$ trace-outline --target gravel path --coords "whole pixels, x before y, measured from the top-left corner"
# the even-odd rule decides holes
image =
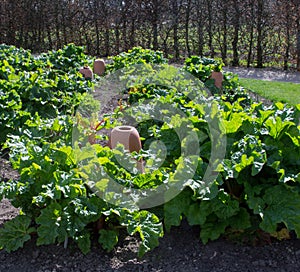
[[[230,67],[224,67],[224,71],[227,71],[232,72],[236,74],[241,78],[251,78],[264,80],[273,81],[291,82],[300,84],[300,72],[283,71],[281,70],[276,69],[260,68],[252,68]]]

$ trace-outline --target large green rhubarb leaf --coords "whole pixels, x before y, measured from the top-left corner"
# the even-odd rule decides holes
[[[115,229],[109,230],[101,229],[99,232],[99,237],[98,241],[102,246],[105,250],[110,251],[112,250],[117,243],[118,242],[118,238],[119,232]]]
[[[226,220],[218,220],[215,216],[211,216],[211,217],[202,227],[201,225],[200,237],[203,244],[205,244],[210,240],[215,240],[219,238],[221,234],[223,234],[224,233],[226,228],[228,225],[228,221]]]
[[[141,246],[140,244],[138,255],[141,257],[147,252],[159,245],[158,239],[163,236],[163,227],[157,216],[145,210],[126,215],[126,221],[128,233],[131,235],[138,233],[141,239]]]
[[[3,228],[0,228],[0,249],[4,248],[9,252],[16,250],[19,248],[23,247],[24,243],[29,240],[31,239],[30,233],[34,232],[36,228],[30,227],[31,221],[31,220],[28,216],[24,215],[18,215],[18,216],[11,220],[5,223]]]
[[[260,214],[262,219],[260,226],[264,231],[271,233],[276,231],[277,224],[284,223],[289,230],[295,230],[297,237],[300,237],[300,194],[297,192],[287,188],[283,185],[277,185],[266,190],[265,195],[263,198],[267,206]]]
[[[226,159],[224,166],[224,170],[228,177],[238,177],[239,173],[244,169],[249,166],[251,166],[251,175],[254,176],[258,174],[262,169],[264,165],[267,161],[266,155],[266,151],[264,150],[262,142],[255,136],[251,135],[247,135],[240,140],[241,141],[236,142],[233,149],[238,151],[232,153],[231,158],[231,162]]]
[[[79,235],[78,237],[74,237],[74,239],[77,243],[78,247],[79,247],[83,254],[87,254],[89,251],[90,253],[91,243],[90,233],[86,231],[84,231],[83,234]]]
[[[40,224],[40,225],[37,230],[38,234],[37,245],[49,244],[53,244],[56,240],[59,235],[59,227],[61,223],[62,210],[60,205],[57,203],[53,203],[42,210],[41,215],[36,219],[36,223]]]
[[[187,213],[189,209],[191,202],[192,192],[189,190],[184,190],[178,195],[174,198],[168,202],[164,204],[164,224],[166,228],[167,232],[168,231],[170,230],[172,226],[179,226],[181,222],[183,214]]]

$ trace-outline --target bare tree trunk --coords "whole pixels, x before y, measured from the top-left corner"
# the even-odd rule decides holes
[[[187,53],[190,58],[191,52],[189,42],[189,32],[190,26],[189,28],[190,16],[191,4],[191,0],[187,0],[186,10],[185,27],[185,40]]]
[[[209,38],[208,41],[208,45],[210,49],[210,55],[213,59],[215,55],[215,53],[213,43],[213,1],[209,0],[206,0],[207,5],[208,17],[208,28],[207,30]]]
[[[52,35],[51,37],[52,32],[51,34],[51,29],[49,25],[47,27],[47,34],[49,46],[48,44],[48,50],[51,50],[53,48]]]
[[[100,33],[99,28],[98,21],[96,18],[94,21],[95,26],[96,42],[96,54],[99,55],[100,55]]]
[[[158,50],[159,46],[158,41],[159,33],[159,29],[160,15],[163,15],[166,9],[165,9],[164,5],[163,0],[154,0],[150,1],[146,1],[149,3],[149,7],[142,16],[147,16],[145,17],[149,18],[149,22],[151,26],[151,33],[152,47],[154,50]]]
[[[204,45],[204,31],[202,23],[199,20],[198,25],[198,54],[202,57],[203,57]]]
[[[123,32],[122,30],[123,44],[124,44],[123,46],[123,50],[127,51],[129,48],[127,38],[127,25],[126,16],[124,16],[123,21],[122,28]]]
[[[285,8],[285,16],[286,34],[286,45],[284,57],[284,70],[288,70],[288,65],[290,53],[291,39],[290,31],[291,23],[291,16],[290,11],[292,11],[288,8]]]
[[[85,43],[87,47],[87,50],[88,54],[91,54],[91,44],[90,39],[87,33],[85,33]]]
[[[56,49],[57,49],[61,48],[62,44],[61,42],[60,31],[60,24],[59,13],[60,7],[59,2],[60,1],[56,0],[56,3],[54,8],[55,12],[55,27],[56,43]]]
[[[233,22],[234,28],[234,34],[232,43],[233,55],[232,66],[239,66],[239,62],[238,43],[239,39],[240,21],[240,11],[239,4],[238,0],[234,0],[233,2],[235,13]]]
[[[173,44],[174,52],[174,56],[175,60],[178,60],[179,58],[179,40],[178,36],[179,18],[179,9],[178,5],[177,0],[172,0],[172,11],[171,9],[173,20],[173,40],[174,46]]]
[[[136,18],[132,18],[131,22],[130,37],[130,47],[134,47],[135,45],[135,34],[136,30],[135,25]]]
[[[157,21],[156,21],[152,23],[153,39],[153,48],[154,50],[158,50],[158,26]]]
[[[162,37],[163,43],[163,50],[166,55],[170,54],[169,53],[168,42],[167,42],[169,38],[171,30],[172,30],[172,28],[168,28],[170,29],[167,29],[165,33],[165,37]]]
[[[62,44],[61,43],[60,34],[60,30],[58,18],[56,18],[56,41],[57,39],[56,44],[56,48],[58,49],[60,48]]]
[[[115,41],[116,39],[115,45],[116,49],[116,53],[119,53],[120,49],[120,36],[119,25],[117,25],[115,29]]]
[[[196,15],[197,19],[197,23],[198,41],[198,55],[202,57],[203,57],[204,43],[204,32],[203,15],[203,5],[202,1],[198,1],[196,0],[196,4],[197,4],[196,8],[197,10]]]
[[[253,43],[254,39],[254,31],[252,26],[250,34],[249,46],[249,49],[247,59],[247,67],[249,68],[251,66],[252,60]]]
[[[297,71],[299,71],[300,73],[300,17],[298,13],[297,24]]]
[[[249,46],[247,60],[247,67],[249,68],[251,66],[252,58],[253,47],[254,37],[254,1],[252,0],[250,4],[251,5],[250,24],[250,35]]]
[[[296,18],[296,30],[297,28],[296,37],[296,51],[297,57],[296,55],[297,61],[297,71],[299,71],[300,73],[300,13],[300,1],[298,0],[294,0],[293,3],[295,8]]]
[[[62,23],[61,21],[62,25],[63,33],[64,44],[67,44],[68,42],[67,29],[66,31],[67,25],[66,27],[67,21],[68,21],[66,17],[67,17],[67,15],[65,11],[65,7],[64,6],[61,10],[62,14]]]
[[[222,8],[222,18],[223,24],[222,29],[223,27],[223,36],[221,48],[221,56],[222,60],[226,66],[227,64],[227,34],[228,36],[227,29],[227,19],[228,7],[226,3]]]
[[[0,44],[5,43],[6,43],[6,38],[5,40],[6,32],[6,22],[7,16],[5,16],[6,11],[5,4],[7,4],[3,1],[1,1],[0,4],[0,33],[2,33],[2,35],[0,35]]]
[[[263,19],[264,7],[264,0],[258,0],[257,19],[257,68],[262,68],[263,66],[263,48],[262,44],[263,38],[263,23],[264,17]]]
[[[158,0],[154,1],[153,8],[152,6],[153,10],[152,26],[153,34],[153,49],[156,50],[158,49],[158,23],[159,17]]]
[[[175,60],[178,60],[179,58],[179,54],[180,56],[179,52],[178,37],[178,23],[175,23],[173,29],[173,33],[174,49],[174,54]]]
[[[105,55],[106,57],[110,55],[110,31],[108,27],[106,27],[105,32]]]
[[[98,13],[100,9],[99,1],[95,1],[90,5],[89,10],[90,15],[91,13],[93,24],[94,22],[94,26],[96,38],[96,50],[95,52],[99,57],[100,53],[100,35],[99,20]],[[87,47],[90,51],[92,46],[89,44],[88,43]],[[86,34],[86,37],[88,37],[88,34]],[[89,40],[90,40],[90,38],[86,39]]]
[[[9,1],[8,5],[8,9],[7,10],[9,18],[8,19],[8,27],[6,35],[7,39],[7,43],[13,45],[16,43],[16,39],[15,32],[16,34],[15,27],[14,16],[13,14],[16,9],[16,1]]]

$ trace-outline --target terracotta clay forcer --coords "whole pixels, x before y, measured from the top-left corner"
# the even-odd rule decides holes
[[[118,143],[123,144],[125,149],[129,151],[130,153],[135,151],[138,152],[141,150],[142,146],[139,133],[138,132],[134,127],[130,126],[119,126],[112,129],[109,139],[109,147],[113,149],[114,148],[116,147]],[[144,172],[143,167],[143,161],[141,160],[137,162],[137,168],[142,172]]]
[[[102,59],[97,59],[94,61],[93,68],[94,73],[100,76],[104,74],[106,66],[105,63],[106,62]]]
[[[87,66],[84,66],[84,67],[79,70],[79,72],[85,77],[83,78],[89,79],[93,79],[93,72],[91,68]]]
[[[219,72],[213,71],[211,77],[211,78],[215,80],[215,86],[220,89],[221,87],[222,89],[223,76],[222,72]]]

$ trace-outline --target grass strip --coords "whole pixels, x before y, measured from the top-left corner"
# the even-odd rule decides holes
[[[270,81],[244,78],[240,78],[240,82],[242,86],[256,93],[261,96],[273,101],[279,101],[293,105],[300,104],[300,84],[287,82]]]

